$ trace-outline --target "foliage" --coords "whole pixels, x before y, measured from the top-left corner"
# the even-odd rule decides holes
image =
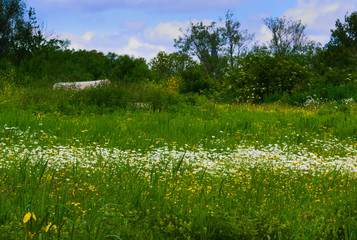
[[[355,160],[357,131],[356,104],[328,104],[300,107],[295,107],[279,104],[258,105],[244,104],[236,106],[215,104],[201,99],[199,104],[177,108],[175,112],[129,111],[119,111],[101,114],[64,115],[15,109],[1,109],[0,128],[0,238],[5,239],[210,239],[280,239],[353,239],[357,223],[355,216],[357,212],[356,198],[357,192]]]
[[[319,88],[315,89],[313,93],[315,96],[326,101],[343,101],[347,99],[356,99],[357,95],[356,94],[357,91],[356,84],[345,84],[347,85],[339,86],[333,86],[329,85]]]
[[[326,45],[331,46],[343,46],[349,48],[356,48],[357,42],[357,12],[352,12],[349,16],[345,15],[345,23],[341,23],[341,22],[338,18],[336,21],[334,30],[331,30],[331,38],[328,44]]]
[[[117,81],[122,80],[127,83],[139,82],[144,80],[151,79],[151,74],[144,58],[137,58],[131,57],[127,55],[110,57],[110,65],[113,67],[109,71],[109,78]]]
[[[229,66],[232,68],[238,66],[241,59],[247,51],[246,45],[252,40],[253,36],[254,35],[248,34],[247,30],[240,30],[241,25],[239,21],[233,18],[233,14],[231,11],[227,11],[225,19],[220,25],[213,21],[207,25],[202,22],[195,23],[191,22],[189,27],[186,30],[186,32],[180,31],[184,34],[177,39],[175,39],[175,47],[191,56],[197,57],[204,68],[205,72],[210,78],[217,79],[221,79],[225,73],[225,69]]]
[[[211,83],[209,79],[197,68],[192,67],[186,70],[187,71],[182,72],[181,77],[180,92],[183,93],[191,93],[189,92],[198,93],[205,92],[209,91],[211,87]]]
[[[263,19],[264,24],[268,27],[272,34],[272,39],[270,43],[270,47],[273,53],[277,56],[283,57],[304,52],[306,47],[308,43],[305,31],[306,26],[302,24],[300,20],[296,21],[289,19],[285,17],[279,17],[275,18],[267,18]]]
[[[357,77],[349,47],[343,46],[322,49],[312,45],[304,45],[304,27],[300,22],[284,19],[270,19],[270,23],[277,23],[277,34],[288,34],[268,50],[265,46],[255,46],[249,51],[245,48],[251,37],[228,10],[223,28],[216,24],[191,23],[185,34],[175,42],[182,52],[169,54],[161,52],[148,65],[144,59],[94,51],[68,49],[68,41],[53,39],[34,44],[31,39],[34,35],[22,34],[0,59],[0,197],[0,239],[321,239],[355,239],[357,226],[356,183],[357,94]],[[113,84],[81,90],[52,88],[54,82],[91,80],[108,77]],[[26,29],[38,30],[32,10]],[[19,4],[17,19],[23,19],[24,5]],[[333,57],[349,64],[333,63]],[[200,65],[191,59],[193,55],[199,58]],[[227,99],[236,104],[219,104]],[[11,29],[15,32],[19,29],[12,25]],[[299,41],[297,47],[291,39]],[[288,29],[295,24],[295,30]]]
[[[204,67],[206,74],[210,77],[214,77],[217,72],[219,65],[219,56],[218,54],[221,49],[223,42],[218,28],[215,28],[216,22],[212,22],[208,25],[206,25],[202,22],[196,23],[190,22],[190,26],[186,29],[186,33],[183,33],[183,36],[175,40],[175,47],[188,54],[198,57],[201,63]]]
[[[151,68],[152,71],[157,75],[156,78],[165,80],[175,75],[179,75],[187,69],[190,68],[195,67],[197,64],[191,57],[184,53],[180,52],[176,52],[168,54],[166,52],[162,51],[157,54],[155,58],[151,59],[150,63],[149,64]]]
[[[17,67],[18,71],[30,76],[34,85],[43,84],[52,84],[58,81],[62,82],[75,81],[89,81],[99,79],[109,79],[113,82],[124,82],[129,83],[140,82],[152,78],[151,73],[144,59],[131,57],[127,55],[120,56],[110,53],[105,56],[102,52],[82,50],[76,51],[67,49],[68,45],[68,41],[52,40],[35,52],[37,53],[29,59],[23,59]]]
[[[254,36],[253,34],[249,34],[246,30],[240,30],[241,25],[239,21],[233,18],[233,14],[231,11],[227,11],[224,23],[224,27],[221,27],[220,29],[223,40],[225,42],[223,50],[227,56],[228,60],[228,64],[231,69],[239,67],[241,59],[246,55],[247,50],[247,46],[252,40]]]
[[[305,26],[301,22],[286,18],[267,18],[263,21],[271,31],[273,37],[269,47],[255,44],[249,49],[254,35],[243,29],[231,11],[227,11],[225,18],[217,22],[191,22],[189,26],[175,42],[175,46],[181,51],[172,53],[160,52],[148,64],[145,59],[124,55],[120,56],[114,53],[105,54],[97,51],[77,50],[69,49],[70,44],[69,40],[49,39],[43,38],[33,9],[27,10],[21,1],[2,1],[1,10],[4,14],[2,18],[6,15],[10,20],[4,23],[1,43],[4,47],[0,63],[1,89],[13,89],[31,86],[34,95],[39,86],[50,89],[55,82],[88,81],[99,79],[109,79],[116,86],[112,89],[105,88],[101,90],[93,89],[86,91],[74,93],[74,98],[65,99],[58,97],[65,103],[47,104],[43,97],[38,97],[37,105],[31,105],[35,109],[49,109],[53,111],[53,106],[61,111],[71,114],[80,105],[85,109],[87,105],[92,107],[94,112],[114,111],[114,104],[120,109],[126,109],[133,102],[151,101],[153,110],[169,110],[171,105],[176,106],[179,100],[186,104],[186,94],[198,93],[218,102],[251,102],[256,103],[279,100],[293,104],[306,102],[310,95],[318,93],[318,99],[331,99],[324,97],[327,89],[332,89],[333,99],[338,99],[342,96],[355,99],[355,95],[349,90],[342,95],[341,89],[356,89],[356,55],[354,51],[354,30],[356,14],[346,15],[344,24],[340,20],[336,20],[336,29],[332,31],[330,43],[322,49],[319,44],[308,41],[305,34]],[[119,89],[120,86],[136,86],[131,89]],[[18,104],[26,104],[20,99]],[[198,58],[199,64],[193,59]],[[46,94],[36,93],[41,96]],[[28,99],[25,95],[23,99]]]
[[[328,66],[333,67],[337,67],[345,69],[350,69],[349,71],[357,72],[356,62],[357,64],[357,59],[356,55],[357,51],[357,12],[352,12],[349,16],[345,15],[345,22],[343,23],[337,18],[335,25],[335,29],[331,29],[331,36],[330,40],[326,45],[326,55],[324,56],[327,62]]]
[[[236,97],[238,101],[247,101],[256,103],[261,102],[270,95],[279,94],[290,94],[296,92],[300,92],[308,90],[310,88],[309,75],[310,77],[309,70],[306,66],[302,66],[295,62],[287,58],[271,56],[266,52],[255,54],[248,54],[242,67],[231,72],[227,77],[227,93]]]
[[[28,84],[29,80],[29,78],[21,74],[16,72],[14,68],[10,68],[2,71],[0,70],[0,90],[5,91],[10,88],[14,88]]]
[[[148,107],[154,111],[169,111],[175,106],[179,104],[182,100],[179,95],[177,91],[172,91],[173,89],[169,87],[171,86],[166,86],[166,87],[160,84],[158,84],[154,82],[147,82],[144,87],[145,91],[145,95],[142,96],[142,101],[144,102],[139,104],[148,104]]]
[[[22,58],[26,56],[29,52],[33,52],[43,43],[44,39],[41,32],[36,20],[35,13],[34,9],[31,8],[27,10],[24,2],[20,0],[1,0],[0,3],[0,59],[7,56],[11,54],[16,58]]]

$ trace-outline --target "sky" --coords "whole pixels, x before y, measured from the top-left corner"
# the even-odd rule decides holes
[[[262,21],[263,18],[284,16],[296,20],[300,20],[307,25],[306,32],[310,40],[317,41],[324,45],[330,38],[330,30],[335,28],[336,19],[344,20],[344,16],[357,10],[357,1],[353,0],[93,0],[24,0],[27,6],[35,9],[37,18],[48,35],[63,40],[68,39],[72,43],[68,48],[77,50],[82,49],[100,51],[104,53],[112,52],[121,55],[127,54],[134,57],[142,57],[148,60],[156,56],[159,51],[174,52],[174,40],[181,35],[180,29],[185,30],[190,22],[200,21],[207,23],[214,21],[218,22],[220,18],[224,18],[228,9],[234,14],[234,18],[240,22],[242,30],[247,29],[249,33],[255,33],[255,40],[264,45],[270,40],[271,36],[269,31]]]

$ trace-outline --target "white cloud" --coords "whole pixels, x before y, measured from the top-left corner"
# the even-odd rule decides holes
[[[188,26],[189,22],[184,22],[174,21],[172,22],[160,23],[155,26],[150,28],[146,30],[144,34],[146,38],[147,39],[151,41],[156,41],[169,42],[173,43],[173,40],[177,38],[181,35],[180,28],[184,29]]]
[[[320,9],[317,8],[318,4],[318,0],[314,0],[306,2],[303,0],[298,0],[298,4],[295,8],[287,10],[284,14],[286,16],[291,17],[296,20],[300,20],[305,24],[310,24],[314,22],[318,17]]]
[[[326,35],[310,35],[309,38],[310,40],[321,43],[327,43],[329,41],[330,37]]]
[[[62,32],[64,33],[60,33],[60,38],[63,39],[67,39],[71,41],[70,47],[77,50],[81,49],[85,49],[86,47],[86,43],[87,41],[82,37],[84,36],[77,35],[70,32]]]
[[[310,39],[317,41],[323,44],[327,43],[330,37],[330,30],[334,29],[336,20],[339,19],[343,19],[347,11],[352,12],[357,9],[357,2],[355,1],[345,0],[298,0],[297,4],[294,8],[288,9],[285,13],[281,14],[288,17],[291,17],[296,20],[300,20],[307,25],[307,32],[310,36]]]
[[[95,35],[95,33],[90,31],[86,32],[82,37],[82,39],[84,39],[86,41],[90,41]]]
[[[129,28],[119,33],[115,32],[102,33],[91,31],[87,31],[83,34],[77,34],[69,32],[65,32],[61,34],[61,39],[69,39],[71,42],[70,48],[77,50],[81,49],[85,49],[89,50],[94,49],[105,53],[112,52],[116,53],[120,55],[127,54],[136,57],[143,57],[147,59],[150,59],[156,56],[159,51],[173,52],[175,50],[173,46],[174,44],[174,39],[177,39],[181,34],[180,27],[184,32],[190,24],[190,21],[181,22],[179,21],[174,21],[170,22],[161,22],[151,27],[145,28],[143,27],[143,23],[139,22],[125,22],[120,26],[125,26]],[[213,21],[208,19],[201,21],[207,25]],[[198,20],[192,20],[193,23],[198,23]]]
[[[190,26],[191,22],[194,24],[201,22],[205,25],[209,25],[215,20],[213,20],[206,19],[201,21],[197,20],[194,20],[182,22],[178,21],[166,22],[160,23],[153,27],[146,29],[144,33],[146,39],[152,41],[166,42],[168,43],[169,42],[173,44],[174,40],[175,39],[179,38],[182,34],[181,30],[185,33],[187,28]],[[220,26],[219,22],[216,26]]]
[[[88,31],[83,34],[77,34],[70,32],[66,32],[60,33],[59,39],[66,39],[70,40],[71,44],[70,44],[69,48],[72,48],[76,50],[84,49],[91,50],[96,50],[101,51],[105,53],[109,52],[113,52],[117,44],[123,43],[119,40],[121,36],[117,32],[107,33],[97,33],[92,31]]]
[[[121,48],[118,48],[115,52],[120,55],[124,55],[125,54],[130,55],[136,57],[143,57],[147,59],[150,59],[156,56],[157,52],[162,51],[166,51],[167,49],[163,46],[158,45],[154,45],[143,42],[139,39],[136,37],[130,37],[126,46]]]
[[[119,20],[115,22],[115,27],[109,28],[103,23],[100,30],[91,25],[90,29],[86,29],[80,33],[75,33],[75,29],[62,33],[62,38],[71,40],[71,48],[78,49],[95,49],[105,53],[110,52],[114,52],[118,54],[128,54],[137,57],[142,57],[149,59],[153,57],[160,51],[165,51],[170,52],[174,51],[174,39],[176,39],[181,35],[180,28],[185,32],[191,21],[179,21],[175,20],[163,21],[150,26],[149,23],[157,21],[154,15],[152,19],[145,19],[145,15],[133,19],[127,18],[123,21]],[[310,40],[314,40],[325,44],[330,39],[330,29],[334,28],[335,21],[340,18],[342,21],[347,11],[351,13],[357,9],[357,1],[343,0],[297,0],[296,6],[285,11],[281,16],[286,16],[297,20],[300,19],[305,24],[307,24],[307,30]],[[265,12],[260,12],[252,19],[248,19],[248,26],[241,29],[247,28],[250,33],[256,32],[255,39],[264,44],[271,40],[271,34],[269,30],[261,21],[262,17],[267,16]],[[166,4],[172,1],[157,0],[152,1],[153,6],[159,4]],[[104,0],[102,4],[120,4],[115,1],[109,0]],[[122,4],[139,4],[139,0],[134,0],[133,3],[118,1]],[[205,18],[202,22],[208,25],[213,21]],[[89,4],[99,4],[97,1],[89,0]],[[142,4],[148,4],[149,0],[142,0]],[[68,1],[66,0],[52,0],[58,3],[61,1]],[[199,22],[198,20],[192,20],[193,24]],[[173,1],[172,4],[182,4]],[[214,4],[210,0],[207,4]],[[228,0],[225,3],[231,2]],[[114,31],[120,31],[119,33]],[[82,0],[77,1],[82,2]]]
[[[340,6],[340,3],[336,3],[332,4],[325,6],[320,10],[325,13],[329,13],[334,12],[338,10]]]
[[[169,45],[166,46],[158,43],[148,43],[142,36],[141,38],[139,33],[137,36],[129,35],[121,35],[115,32],[111,33],[101,34],[89,31],[82,35],[78,35],[73,33],[67,32],[62,33],[60,39],[69,39],[71,42],[69,48],[76,50],[84,49],[89,50],[95,50],[100,51],[104,53],[113,52],[119,55],[127,54],[131,56],[137,57],[142,57],[148,59],[154,58],[159,51],[170,51]]]
[[[259,33],[256,37],[256,40],[260,43],[266,44],[267,43],[272,39],[272,34],[271,32],[266,25],[262,25]]]

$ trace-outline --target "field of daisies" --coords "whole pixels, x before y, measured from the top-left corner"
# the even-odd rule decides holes
[[[1,110],[0,127],[0,239],[357,239],[357,105],[353,102],[339,103],[313,104],[302,107],[294,107],[275,104],[261,106],[243,105],[236,106],[209,104],[202,106],[191,106],[172,112],[155,112],[145,109],[98,114],[69,116],[59,113]]]

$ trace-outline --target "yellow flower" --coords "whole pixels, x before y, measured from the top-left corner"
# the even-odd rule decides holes
[[[36,217],[34,213],[32,213],[32,218],[36,221],[37,221]]]
[[[29,235],[31,239],[33,238],[35,234],[33,234],[30,232],[28,232]]]
[[[25,223],[29,221],[31,217],[31,213],[29,212],[24,216],[23,221],[23,223]]]
[[[48,231],[52,224],[50,221],[49,224],[46,226],[45,231],[45,232],[49,232]]]

